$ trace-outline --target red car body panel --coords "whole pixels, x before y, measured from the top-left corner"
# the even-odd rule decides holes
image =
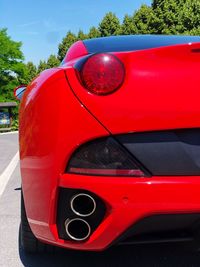
[[[69,242],[65,242],[65,246],[70,248],[90,250],[102,250],[106,248],[128,228],[141,219],[153,214],[182,213],[191,213],[200,212],[200,197],[198,193],[200,184],[199,177],[162,177],[140,178],[129,179],[118,177],[114,178],[108,177],[98,178],[100,177],[91,177],[87,176],[79,177],[76,175],[65,175],[60,176],[60,185],[64,187],[86,189],[99,195],[109,206],[106,216],[102,224],[96,230],[88,241],[83,244],[78,244]]]
[[[29,221],[33,231],[37,237],[44,234],[39,231],[39,226],[44,224],[48,228],[49,224],[55,223],[55,211],[57,188],[60,176],[64,171],[66,164],[70,156],[76,147],[90,139],[108,135],[108,133],[85,109],[78,101],[67,85],[64,70],[50,70],[46,71],[33,81],[26,91],[21,104],[20,113],[20,130],[19,134],[20,144],[20,159],[24,197]],[[53,238],[51,233],[48,229],[48,234],[45,238]],[[73,118],[68,115],[73,113]],[[56,89],[56,99],[55,96],[55,87]],[[65,113],[67,117],[63,116]],[[71,133],[73,130],[73,136]]]
[[[82,56],[84,56],[88,54],[88,52],[82,41],[78,41],[70,48],[69,49],[64,59],[63,60],[63,64],[67,64],[68,62],[73,61],[73,60]]]
[[[200,116],[199,101],[199,83],[200,85],[199,67],[200,53],[191,52],[200,47],[200,43],[191,45],[186,44],[139,51],[119,53],[114,53],[124,63],[126,71],[126,76],[122,87],[113,94],[106,96],[99,96],[89,93],[80,83],[77,77],[76,73],[72,67],[67,68],[67,76],[72,89],[80,100],[101,122],[112,134],[133,132],[134,131],[143,131],[180,128],[200,127],[199,116]]]
[[[99,96],[89,93],[81,84],[74,68],[74,62],[82,56],[86,55],[87,51],[80,41],[68,53],[64,61],[64,65],[59,68],[45,71],[41,74],[28,86],[22,101],[20,111],[20,159],[23,191],[27,215],[32,231],[37,238],[48,243],[64,247],[85,250],[102,250],[106,248],[128,228],[142,218],[153,214],[186,213],[200,212],[200,197],[199,192],[200,176],[144,177],[140,178],[114,177],[103,177],[69,174],[65,174],[65,168],[72,154],[80,145],[97,138],[117,134],[134,132],[153,131],[166,129],[193,128],[200,127],[199,89],[200,83],[199,67],[200,53],[195,53],[195,49],[200,49],[200,44],[180,45],[130,52],[117,52],[113,53],[124,63],[126,74],[124,85],[114,93],[106,96]],[[58,187],[81,189],[87,190],[96,194],[105,202],[107,208],[105,218],[86,242],[80,243],[64,240],[59,238],[56,222],[58,191]]]

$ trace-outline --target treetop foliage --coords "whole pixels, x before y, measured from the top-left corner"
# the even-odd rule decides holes
[[[20,49],[21,48],[21,44],[22,43],[13,41],[7,34],[6,29],[0,29],[0,79],[4,79],[6,75],[7,79],[9,76],[14,77],[12,76],[17,76],[17,74],[21,74],[23,66],[22,61],[24,58],[22,53]]]
[[[121,32],[121,27],[120,22],[116,15],[114,13],[110,12],[106,14],[103,19],[100,23],[98,29],[101,35],[102,36],[119,35]]]
[[[15,86],[15,83],[17,83],[17,81],[20,81],[20,77],[25,75],[24,74],[24,63],[23,65],[22,61],[24,58],[22,53],[20,49],[21,49],[21,44],[22,43],[13,41],[7,34],[7,30],[5,29],[0,29],[0,88],[1,92],[0,97],[0,101],[4,100],[4,98],[9,99],[12,97],[11,91],[10,90],[11,86]]]

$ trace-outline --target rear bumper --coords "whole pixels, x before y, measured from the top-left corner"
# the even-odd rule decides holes
[[[86,142],[102,137],[106,137],[110,134],[77,99],[68,86],[63,70],[52,70],[44,73],[28,87],[21,103],[20,120],[20,150],[22,182],[26,211],[31,228],[36,237],[45,242],[68,248],[87,250],[102,250],[107,248],[131,226],[143,218],[158,214],[169,214],[200,213],[200,176],[154,176],[150,178],[110,177],[100,177],[66,174],[60,175],[65,172],[66,165],[75,149]],[[78,243],[64,240],[59,238],[56,222],[59,192],[59,187],[86,190],[100,197],[106,205],[106,215],[101,223],[86,242]],[[117,122],[113,121],[113,125],[120,127],[120,131],[110,131],[114,134],[128,133],[130,129],[123,127],[123,123],[127,123],[128,127],[132,125],[137,128],[134,119],[130,123],[122,118],[119,125],[119,119],[127,116],[117,115]],[[131,131],[139,131],[145,126],[156,122],[153,117],[149,120],[148,115],[143,123],[142,116],[137,117],[137,112],[134,118],[141,118],[137,129],[131,128]],[[53,108],[55,104],[55,88],[57,88],[56,102],[57,108],[56,113]],[[98,111],[107,113],[103,105],[103,109]],[[187,123],[183,125],[192,127],[196,123],[189,125]],[[175,128],[181,126],[172,124],[169,128],[176,126]],[[154,130],[163,129],[158,125]],[[157,117],[161,112],[155,111]],[[51,122],[56,122],[56,128]],[[179,123],[177,117],[173,116]],[[166,122],[163,116],[162,121]]]
[[[143,178],[97,177],[73,175],[66,174],[60,176],[58,187],[87,190],[99,196],[104,202],[107,208],[106,214],[102,222],[86,242],[78,243],[59,239],[56,223],[56,218],[57,210],[51,207],[49,217],[53,220],[48,224],[42,224],[41,222],[29,220],[34,233],[39,239],[49,243],[68,248],[84,250],[104,250],[119,238],[125,232],[132,226],[133,230],[135,224],[142,219],[153,215],[164,214],[200,214],[200,197],[199,193],[200,185],[200,177],[161,177]]]

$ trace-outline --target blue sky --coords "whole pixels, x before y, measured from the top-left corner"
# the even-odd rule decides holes
[[[37,65],[40,59],[47,59],[50,54],[57,54],[58,45],[69,29],[76,34],[81,29],[86,33],[91,26],[97,26],[102,19],[106,12],[113,11],[122,21],[124,14],[132,14],[143,3],[150,5],[152,0],[80,0],[19,0],[0,0],[0,28],[6,27],[8,29],[8,33],[15,41],[22,41],[23,44],[22,49],[25,57],[25,61],[32,61]]]

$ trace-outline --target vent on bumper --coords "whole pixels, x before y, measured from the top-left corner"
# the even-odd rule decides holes
[[[161,131],[153,132],[137,133],[133,133],[125,135],[121,135],[116,137],[120,143],[124,145],[128,151],[152,173],[152,175],[159,176],[191,176],[200,175],[200,129],[181,129],[183,130]]]
[[[196,235],[199,233],[200,221],[200,213],[195,213],[193,214],[162,214],[150,216],[142,219],[133,225],[118,238],[114,243],[121,244],[149,243],[175,242],[182,241],[190,241],[194,240]]]
[[[57,211],[57,223],[59,238],[66,240],[75,241],[86,241],[89,237],[96,229],[103,220],[105,216],[106,212],[106,206],[102,199],[96,195],[91,192],[85,190],[65,188],[59,188],[58,202]],[[73,207],[72,202],[74,198],[81,195],[88,195],[94,200],[95,204],[94,210],[90,213],[84,215],[75,211]],[[70,235],[70,231],[66,231],[66,221],[72,221],[75,220],[80,220],[85,222],[89,226],[90,230],[88,236],[85,238],[74,238]],[[77,209],[84,211],[89,208],[89,204],[86,198],[85,199],[81,198],[80,201],[76,201],[76,205],[78,205]],[[84,234],[84,227],[80,225],[74,225],[77,226],[73,229],[73,236]]]

